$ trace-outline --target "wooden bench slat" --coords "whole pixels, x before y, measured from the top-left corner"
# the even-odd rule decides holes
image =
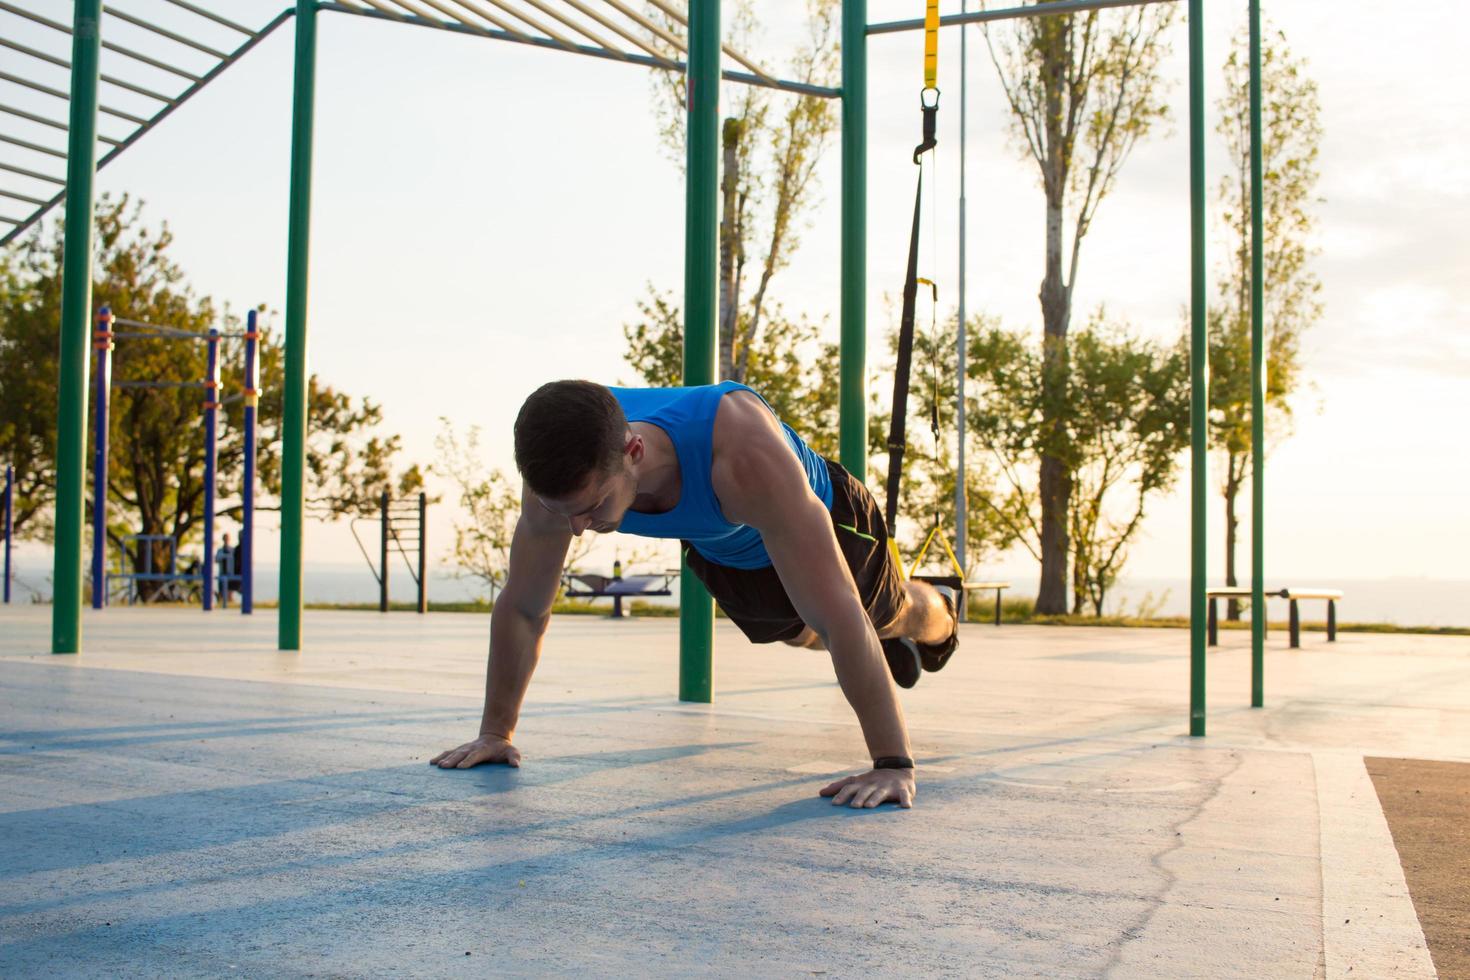
[[[1282,598],[1299,599],[1339,600],[1343,597],[1343,591],[1321,588],[1290,588],[1282,590]]]

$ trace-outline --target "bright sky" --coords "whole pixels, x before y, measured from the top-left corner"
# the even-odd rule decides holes
[[[333,14],[321,15],[310,307],[310,367],[333,385],[380,400],[410,459],[430,462],[439,417],[484,428],[491,460],[510,469],[509,424],[523,396],[544,380],[567,376],[629,382],[620,326],[633,318],[645,283],[682,288],[683,191],[680,174],[658,142],[646,69]],[[1467,578],[1461,562],[1469,538],[1465,376],[1470,370],[1470,306],[1461,287],[1470,262],[1470,132],[1470,69],[1461,51],[1465,20],[1454,0],[1420,0],[1409,17],[1369,0],[1267,0],[1266,10],[1320,83],[1324,124],[1319,241],[1325,315],[1303,344],[1308,386],[1297,399],[1297,433],[1268,461],[1268,566],[1283,576]],[[176,235],[175,255],[198,290],[234,304],[283,308],[293,29],[285,27],[99,175],[98,189],[145,198],[152,222],[167,218]],[[1075,303],[1079,319],[1099,303],[1157,336],[1177,334],[1189,284],[1185,31],[1179,23],[1168,68],[1176,126],[1138,148],[1084,246]],[[978,29],[970,29],[969,308],[1038,329],[1043,205],[1031,162],[1020,159],[1007,135],[1005,110]],[[870,349],[892,322],[885,295],[899,292],[912,188],[920,62],[919,34],[879,36],[870,40]],[[788,309],[837,320],[840,158],[834,143],[823,164],[821,198],[796,261],[771,287]],[[954,301],[960,32],[943,32],[938,267],[945,295]],[[1188,573],[1188,500],[1180,491],[1157,502],[1128,570],[1136,576],[1177,577]],[[800,21],[797,3],[757,0],[768,34],[750,53],[775,66],[792,47]],[[1211,1],[1206,18],[1211,105],[1230,33],[1243,27],[1246,4]],[[358,560],[346,527],[309,526],[308,557],[314,563]],[[922,15],[921,3],[870,0],[872,22]],[[1020,554],[997,561],[994,570],[1033,583],[1036,566]],[[1213,503],[1211,574],[1222,578],[1220,504]],[[261,24],[281,3],[229,4],[233,17],[255,7]],[[263,527],[260,560],[274,562],[276,537]],[[1225,161],[1213,143],[1212,187]],[[29,32],[31,43],[57,46],[44,32]],[[136,0],[139,15],[162,5]]]

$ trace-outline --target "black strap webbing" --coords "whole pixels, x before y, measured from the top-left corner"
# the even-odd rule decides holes
[[[916,300],[918,284],[917,274],[923,174],[921,168],[917,183],[905,282],[890,424],[888,440],[889,466],[886,485],[885,520],[890,537],[895,536],[897,511],[906,441],[906,413],[913,345]]]

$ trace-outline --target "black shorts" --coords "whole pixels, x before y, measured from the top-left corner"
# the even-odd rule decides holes
[[[867,615],[878,631],[892,624],[902,612],[905,592],[901,574],[892,561],[884,518],[869,490],[837,462],[828,461],[833,493],[831,518],[837,543],[855,582]],[[795,639],[806,626],[795,609],[773,566],[756,569],[736,569],[712,563],[683,541],[688,565],[725,613],[753,643],[767,643]]]

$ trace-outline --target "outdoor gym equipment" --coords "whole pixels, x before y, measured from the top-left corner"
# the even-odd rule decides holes
[[[3,497],[0,497],[0,531],[3,531],[4,548],[3,553],[3,603],[8,605],[11,601],[13,520],[13,495],[14,471],[12,465],[7,464],[5,468]]]
[[[115,317],[108,306],[99,309],[94,334],[94,406],[92,607],[100,610],[107,604],[110,579],[129,579],[129,597],[132,602],[139,582],[199,581],[203,610],[212,611],[215,591],[215,516],[218,410],[222,405],[243,400],[245,448],[243,504],[238,561],[242,614],[253,612],[252,573],[254,491],[258,390],[258,313],[250,311],[244,333],[225,333],[213,328],[203,333]],[[177,541],[167,535],[134,535],[124,538],[123,563],[127,561],[126,542],[148,551],[143,571],[107,572],[106,561],[110,398],[112,389],[201,389],[205,449],[204,468],[204,555],[198,574],[177,571]],[[207,373],[201,381],[113,380],[112,355],[117,339],[196,342],[207,343]],[[244,339],[244,381],[241,392],[224,400],[220,399],[219,345],[223,338]],[[153,570],[151,546],[164,539],[171,542],[168,572]]]
[[[926,29],[926,19],[869,24],[867,0],[841,0],[841,87],[778,80],[721,42],[721,0],[690,0],[683,12],[661,0],[658,7],[688,27],[683,38],[662,30],[622,0],[537,5],[558,26],[475,19],[467,7],[407,0],[373,0],[369,5],[300,0],[256,30],[198,6],[177,4],[202,19],[191,27],[163,30],[132,14],[133,23],[213,59],[213,65],[191,71],[109,39],[108,55],[145,61],[188,80],[183,90],[142,92],[162,104],[149,117],[134,115],[99,100],[99,83],[140,85],[100,71],[104,9],[101,0],[74,0],[70,26],[27,10],[23,16],[72,37],[69,94],[45,85],[46,58],[12,78],[68,103],[66,123],[0,104],[0,114],[20,113],[68,133],[65,177],[23,167],[25,174],[53,184],[50,200],[5,187],[0,194],[37,206],[30,215],[10,220],[1,246],[65,199],[60,336],[52,650],[58,654],[80,651],[87,335],[90,304],[95,172],[284,23],[295,18],[295,37],[285,300],[279,649],[301,650],[308,322],[307,305],[318,18],[324,12],[383,20],[687,74],[683,385],[715,382],[718,248],[719,94],[722,79],[841,101],[841,172],[839,462],[853,474],[867,473],[867,196],[868,43],[871,36]],[[940,17],[940,28],[1173,1],[1187,6],[1190,245],[1191,526],[1189,731],[1205,735],[1207,460],[1207,307],[1204,34],[1204,0],[1053,0]],[[1264,604],[1264,370],[1260,0],[1246,0],[1249,9],[1252,201],[1252,602]],[[712,699],[713,605],[696,579],[681,579],[680,699],[700,702]],[[1252,706],[1263,705],[1263,626],[1253,619]],[[245,37],[233,50],[220,50],[187,35],[205,35],[204,19]],[[606,38],[574,14],[598,5],[629,48]],[[135,123],[136,128],[119,140],[98,132],[98,113]],[[595,44],[578,43],[562,29],[600,38]],[[725,53],[749,71],[722,68]]]
[[[623,577],[621,561],[615,561],[612,576],[586,573],[565,573],[564,579],[566,587],[565,596],[569,598],[590,598],[612,597],[614,604],[611,619],[626,618],[623,608],[623,599],[644,596],[671,596],[672,592],[670,587],[680,573],[677,568],[660,574],[648,574]],[[573,589],[573,583],[580,585],[580,589]]]
[[[402,557],[411,577],[417,585],[417,613],[427,613],[426,568],[427,496],[421,491],[415,500],[394,501],[386,490],[380,497],[380,512],[377,519],[380,525],[379,563],[375,566],[356,529],[356,525],[371,518],[355,518],[349,522],[349,528],[379,586],[379,608],[382,613],[390,610],[390,552],[396,550]],[[410,560],[409,548],[416,550],[416,562]]]

